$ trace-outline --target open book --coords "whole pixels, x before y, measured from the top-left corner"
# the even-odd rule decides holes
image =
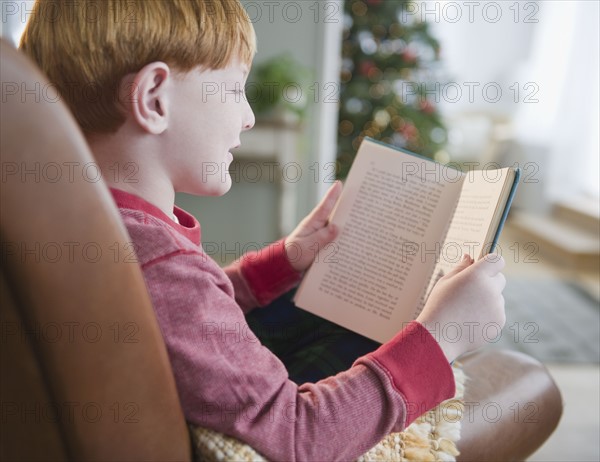
[[[461,171],[384,144],[366,137],[360,147],[345,184],[342,194],[330,218],[340,229],[337,239],[320,250],[297,291],[294,302],[299,307],[374,340],[383,343],[391,339],[405,324],[418,316],[437,280],[457,264],[464,252],[477,259],[494,250],[514,195],[520,174],[519,169],[511,168]]]

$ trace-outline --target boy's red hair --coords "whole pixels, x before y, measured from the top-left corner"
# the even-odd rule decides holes
[[[139,71],[148,63],[161,61],[181,72],[187,72],[197,67],[220,70],[236,58],[249,65],[255,53],[256,43],[254,29],[246,12],[238,0],[76,0],[37,0],[20,43],[20,48],[35,61],[59,91],[85,133],[113,133],[125,122],[125,115],[119,106],[119,84],[125,75]]]

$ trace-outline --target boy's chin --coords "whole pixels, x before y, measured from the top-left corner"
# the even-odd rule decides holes
[[[217,190],[212,194],[209,195],[211,196],[215,196],[217,197],[222,196],[226,194],[230,191],[231,187],[231,183],[229,183],[229,185],[218,190]]]
[[[213,184],[209,183],[205,183],[196,188],[189,192],[191,194],[199,196],[208,196],[217,197],[225,195],[231,188],[232,184],[231,180],[228,175],[225,181]]]
[[[223,196],[232,188],[232,179],[229,172],[225,172],[222,176],[221,173],[212,175],[204,174],[203,178],[192,176],[187,178],[174,187],[177,193],[184,193],[197,196]]]
[[[227,173],[223,181],[217,185],[215,189],[213,194],[210,195],[215,196],[222,196],[226,194],[230,190],[232,186],[232,182],[231,178],[228,173]]]

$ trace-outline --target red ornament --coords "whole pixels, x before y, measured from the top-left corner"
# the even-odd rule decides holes
[[[368,61],[364,61],[360,63],[359,70],[360,74],[366,76],[368,76],[370,71],[376,67],[373,61],[369,60]]]
[[[413,123],[409,122],[404,125],[404,126],[400,131],[403,136],[410,142],[414,141],[417,137],[419,132],[418,131],[418,130]]]
[[[435,107],[429,100],[425,99],[420,101],[419,105],[419,109],[423,112],[427,114],[431,114],[435,112]]]
[[[410,50],[408,49],[404,49],[401,53],[401,57],[402,57],[404,61],[411,64],[416,62],[417,58],[417,55]]]

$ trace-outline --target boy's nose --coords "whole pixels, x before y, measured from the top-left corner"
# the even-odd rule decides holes
[[[244,130],[248,130],[252,128],[255,124],[255,117],[253,112],[250,106],[248,104],[247,109],[247,111],[244,118],[243,129]]]

